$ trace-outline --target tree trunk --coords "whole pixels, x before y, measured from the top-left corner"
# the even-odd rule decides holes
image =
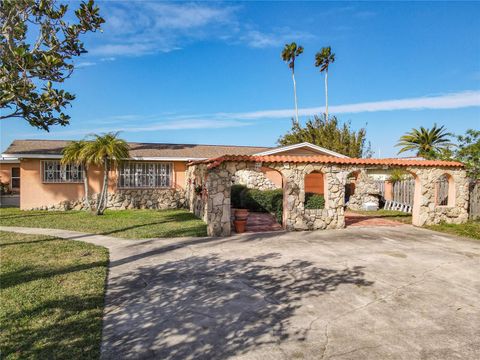
[[[294,74],[294,70],[292,68],[292,75],[294,91],[295,110],[296,120],[297,125],[299,124],[298,113],[297,95],[296,88],[296,83]]]
[[[89,198],[88,183],[88,179],[87,174],[88,176],[87,170],[85,165],[83,165],[83,171],[84,185],[84,189],[85,199],[84,204],[87,210],[91,210],[91,208]]]
[[[327,124],[329,120],[328,117],[328,68],[326,69],[325,78],[325,93],[326,99],[325,116],[325,121]]]
[[[108,192],[107,187],[108,189],[108,161],[105,157],[103,166],[104,170],[103,183],[101,192],[99,200],[97,206],[96,214],[99,215],[103,215],[106,206],[105,205],[106,199]]]

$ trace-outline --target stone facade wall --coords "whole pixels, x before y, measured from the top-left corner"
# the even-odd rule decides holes
[[[283,225],[286,230],[336,229],[345,227],[345,187],[348,175],[353,172],[365,172],[365,166],[292,163],[269,163],[264,165],[281,172],[284,179],[284,192]],[[413,210],[413,219],[414,225],[422,226],[437,223],[443,221],[450,223],[464,223],[468,217],[468,181],[464,169],[416,167],[408,167],[404,169],[413,174],[416,178],[415,202]],[[204,219],[208,226],[208,234],[214,236],[228,236],[231,232],[231,218],[230,191],[232,183],[232,177],[239,171],[249,170],[254,172],[254,163],[244,162],[225,162],[209,170],[205,164],[192,165],[187,172],[189,182],[193,183],[198,177],[203,178],[204,190],[201,195],[193,193],[193,186],[187,187],[187,200],[190,210]],[[325,209],[304,209],[305,193],[305,176],[314,171],[323,173],[325,178]],[[435,202],[435,188],[437,179],[445,173],[449,174],[454,182],[455,190],[454,194],[455,200],[452,206],[438,206]],[[357,188],[362,202],[379,192],[371,187],[370,181],[362,178]]]
[[[271,180],[267,178],[265,174],[262,171],[254,169],[247,169],[243,170],[240,170],[235,173],[233,178],[234,183],[237,184],[243,185],[249,188],[263,190],[273,190],[278,188]]]
[[[134,209],[172,209],[185,207],[185,191],[178,189],[122,189],[108,195],[108,199],[107,208],[115,210]],[[85,205],[84,198],[74,201],[64,201],[56,204],[48,205],[37,208],[33,208],[30,210],[55,210],[59,211],[72,210],[83,210]],[[91,206],[95,206],[98,197],[98,193],[90,197]]]
[[[364,210],[364,204],[369,203],[373,203],[379,206],[379,200],[380,192],[378,186],[375,182],[374,179],[368,176],[366,171],[362,170],[357,177],[355,184],[355,190],[353,195],[351,195],[348,201],[348,208],[352,210]]]
[[[186,173],[186,182],[185,191],[186,205],[187,209],[206,222],[208,221],[207,216],[208,213],[207,208],[207,197],[206,184],[208,172],[207,170],[207,166],[203,164],[188,166]],[[196,192],[195,188],[200,186],[202,191],[199,193]]]
[[[418,206],[419,208],[418,221],[414,225],[420,226],[437,224],[442,222],[458,224],[466,222],[468,218],[469,190],[469,180],[464,169],[455,169],[427,168],[416,172],[421,184],[420,199]],[[451,206],[441,206],[436,204],[436,182],[443,174],[447,174],[452,177],[454,188],[453,194],[454,200]]]

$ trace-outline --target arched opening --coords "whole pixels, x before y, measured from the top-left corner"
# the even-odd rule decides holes
[[[347,177],[345,188],[347,209],[345,222],[347,226],[398,226],[404,224],[411,224],[414,220],[418,222],[421,196],[420,185],[420,181],[417,175],[404,169],[394,169],[376,170],[371,173],[367,172],[363,172],[360,174],[350,173]]]
[[[435,186],[435,204],[438,206],[455,206],[455,186],[454,181],[452,176],[444,172],[437,180]]]
[[[260,164],[256,164],[245,169],[237,170],[232,177],[231,194],[231,199],[232,229],[236,232],[261,232],[282,230],[284,202],[284,196],[283,187],[284,183],[283,176],[278,170],[264,166]]]
[[[350,173],[349,173],[346,178],[345,189],[345,203],[348,208],[350,201],[350,200],[355,194],[356,185],[359,175],[360,171],[354,171]]]
[[[305,209],[321,209],[325,207],[326,197],[326,188],[327,188],[325,184],[326,178],[322,172],[318,171],[314,171],[304,176],[304,186],[305,192],[304,205]]]

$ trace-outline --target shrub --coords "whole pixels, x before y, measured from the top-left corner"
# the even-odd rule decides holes
[[[306,193],[305,196],[305,209],[323,209],[325,206],[325,200],[323,195],[322,194],[310,193]]]
[[[253,212],[267,212],[275,215],[279,223],[282,223],[283,209],[283,192],[281,189],[273,190],[266,190],[250,189],[242,185],[233,185],[231,189],[231,198],[232,206],[236,208],[245,208]]]
[[[9,194],[10,192],[9,184],[8,182],[2,183],[4,182],[0,182],[0,192],[2,195],[5,194]]]
[[[232,185],[231,188],[231,203],[234,208],[241,208],[245,207],[244,202],[242,202],[241,195],[242,192],[247,189],[245,186],[241,185]]]

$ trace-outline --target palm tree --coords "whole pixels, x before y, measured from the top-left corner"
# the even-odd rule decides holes
[[[85,154],[86,156],[85,150],[88,145],[86,141],[82,140],[80,141],[72,141],[63,149],[61,163],[65,165],[67,164],[74,165],[80,165],[82,168],[82,173],[84,185],[85,202],[85,208],[89,210],[91,209],[89,198],[88,183],[88,164]]]
[[[325,121],[328,122],[328,73],[329,65],[335,61],[335,54],[331,52],[331,47],[330,46],[326,47],[323,47],[320,52],[317,52],[315,56],[315,66],[320,68],[320,72],[325,72],[325,92],[326,100],[325,117]]]
[[[102,215],[106,208],[108,200],[108,176],[111,166],[112,165],[116,166],[129,156],[129,147],[125,140],[118,138],[118,132],[112,132],[101,135],[94,135],[93,141],[88,143],[88,145],[85,151],[86,161],[103,167],[103,182],[97,205],[96,214],[98,215]]]
[[[292,70],[292,75],[294,91],[295,110],[296,118],[296,123],[299,124],[298,115],[298,109],[296,89],[296,84],[294,71],[295,69],[295,61],[298,56],[303,53],[303,46],[297,46],[296,42],[289,43],[291,44],[286,44],[281,54],[282,60],[288,63],[289,68]]]
[[[435,158],[444,150],[451,146],[450,138],[451,134],[446,131],[444,126],[438,127],[435,123],[431,130],[420,126],[420,129],[414,129],[402,136],[396,146],[402,146],[398,154],[412,150],[416,151],[416,155],[427,158]]]

